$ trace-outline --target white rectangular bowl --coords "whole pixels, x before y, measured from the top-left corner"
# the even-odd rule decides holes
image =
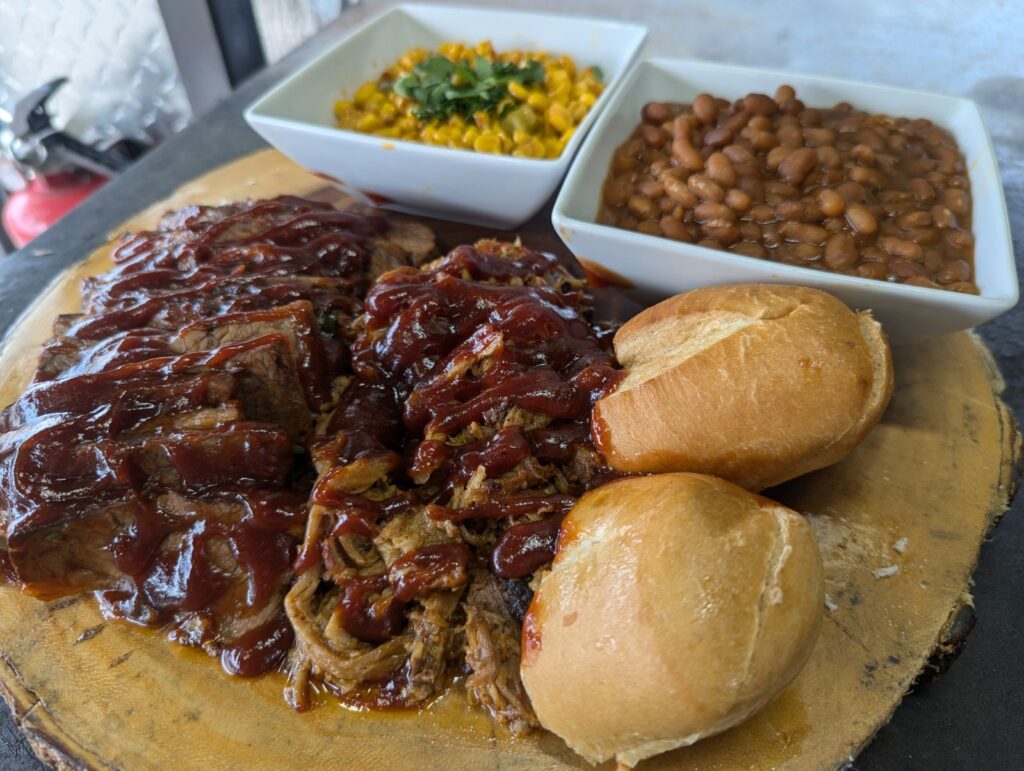
[[[588,18],[446,6],[400,5],[367,23],[265,94],[245,111],[245,120],[266,140],[301,165],[324,176],[361,201],[392,209],[504,228],[513,228],[530,218],[552,195],[584,137],[636,58],[648,32],[644,27]],[[598,65],[603,71],[607,88],[578,127],[559,159],[542,160],[481,153],[384,138],[336,128],[332,107],[337,99],[350,99],[360,84],[377,77],[411,47],[434,49],[444,41],[473,44],[489,39],[497,50],[533,50],[570,55],[579,67]]]
[[[697,287],[720,284],[758,282],[801,284],[831,292],[853,307],[871,309],[894,342],[913,342],[978,325],[1012,308],[1018,302],[1018,286],[1005,203],[993,149],[977,106],[970,100],[840,80],[682,60],[653,59],[640,63],[618,90],[595,125],[572,166],[554,206],[552,220],[557,233],[577,257],[605,266],[634,284],[639,299],[648,302]],[[843,100],[869,112],[928,119],[952,132],[967,160],[973,203],[973,232],[975,239],[975,278],[981,296],[861,278],[761,260],[595,223],[603,184],[615,149],[628,138],[640,121],[641,108],[649,101],[689,102],[702,91],[733,100],[752,92],[771,93],[783,82],[792,85],[807,106],[830,107]]]

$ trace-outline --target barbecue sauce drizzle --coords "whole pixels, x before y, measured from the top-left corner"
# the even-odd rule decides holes
[[[615,386],[621,376],[607,343],[584,318],[581,292],[556,288],[562,270],[551,256],[522,249],[513,259],[477,246],[460,246],[428,270],[397,269],[381,277],[365,298],[361,332],[353,344],[352,359],[357,379],[342,396],[345,411],[330,429],[346,436],[346,447],[331,460],[341,461],[369,453],[394,454],[398,446],[393,425],[399,410],[407,440],[402,467],[417,494],[436,489],[426,501],[428,517],[456,521],[501,520],[505,528],[487,562],[498,577],[525,579],[552,560],[559,523],[577,499],[573,494],[518,493],[453,510],[446,505],[457,486],[466,484],[481,465],[493,479],[533,456],[543,463],[567,464],[580,448],[592,448],[589,426],[592,404]],[[404,584],[394,582],[393,568],[384,574],[352,578],[343,584],[339,608],[343,628],[359,640],[381,643],[404,630]],[[360,495],[332,493],[330,472],[315,489],[312,501],[334,509],[336,523],[330,535],[375,536],[391,501],[371,501]],[[456,445],[435,437],[450,437],[512,405],[553,419],[549,425],[529,430],[517,425],[501,428],[489,437]],[[402,557],[420,571],[429,549],[447,548],[429,559],[433,579],[443,576],[450,586],[462,586],[468,551],[462,543],[420,549]],[[381,400],[386,392],[393,400],[390,412]],[[373,429],[366,424],[370,412],[376,416]],[[430,580],[417,578],[417,585],[432,587]],[[311,563],[300,558],[299,570]],[[486,367],[473,367],[486,358]]]
[[[171,348],[176,336],[214,323],[271,321],[282,313],[298,314],[312,333],[296,345],[297,366],[311,409],[327,398],[329,379],[347,367],[348,327],[336,319],[357,314],[368,283],[369,241],[388,229],[384,217],[341,212],[328,205],[286,196],[218,210],[195,206],[176,215],[175,230],[136,233],[127,237],[114,252],[115,269],[84,283],[85,316],[58,322],[57,336],[43,351],[55,355],[77,355],[77,363],[64,374],[40,370],[32,387],[0,416],[0,502],[6,511],[10,551],[4,554],[4,572],[20,581],[19,569],[40,572],[30,590],[49,597],[90,587],[62,583],[62,574],[45,575],[47,550],[55,550],[86,513],[106,505],[119,511],[108,550],[111,565],[122,578],[112,587],[95,578],[103,612],[147,626],[172,624],[171,637],[187,644],[209,646],[207,622],[221,610],[259,608],[290,582],[297,544],[305,523],[308,487],[296,482],[292,439],[274,424],[233,422],[202,435],[221,434],[211,451],[185,430],[159,428],[136,441],[131,433],[148,421],[229,403],[237,384],[233,357],[268,340],[260,338],[177,356]],[[294,638],[283,609],[220,649],[221,666],[231,674],[251,677],[281,666]],[[155,452],[176,478],[177,499],[147,468]],[[246,578],[240,597],[223,569],[225,549]],[[235,517],[217,516],[226,507],[234,507]]]

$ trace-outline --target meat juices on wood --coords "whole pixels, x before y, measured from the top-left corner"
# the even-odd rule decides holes
[[[305,707],[310,678],[323,683],[349,703],[382,708],[418,705],[441,692],[453,673],[464,672],[469,697],[516,734],[537,725],[518,677],[519,619],[529,577],[551,560],[559,521],[578,495],[610,475],[590,442],[590,407],[620,377],[606,343],[585,319],[589,301],[582,284],[548,256],[496,241],[460,247],[422,270],[398,266],[422,260],[434,246],[427,229],[288,197],[219,207],[194,207],[166,216],[157,231],[128,235],[115,253],[115,269],[84,284],[85,314],[59,318],[31,387],[0,417],[0,501],[7,539],[4,567],[26,591],[47,598],[94,589],[106,615],[169,629],[172,638],[217,654],[227,672],[252,676],[288,663],[290,702]]]

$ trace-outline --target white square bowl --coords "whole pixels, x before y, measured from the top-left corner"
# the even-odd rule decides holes
[[[871,308],[894,342],[913,342],[978,325],[1012,308],[1018,302],[1018,286],[1005,203],[993,149],[977,106],[970,100],[840,80],[682,60],[653,59],[639,64],[611,99],[577,156],[553,208],[552,222],[558,234],[577,257],[606,267],[635,285],[635,292],[644,303],[706,285],[754,282],[801,284],[831,292],[855,308]],[[975,238],[975,279],[980,291],[979,296],[844,275],[752,258],[595,223],[603,184],[614,150],[627,139],[638,123],[643,105],[651,101],[689,102],[702,91],[733,100],[750,92],[773,93],[783,82],[794,86],[800,99],[810,106],[829,107],[843,100],[870,112],[929,119],[953,133],[967,162],[973,202],[973,234]]]
[[[512,228],[527,220],[550,198],[584,136],[635,60],[648,32],[644,27],[588,18],[446,6],[399,5],[358,29],[264,95],[246,110],[245,119],[261,136],[299,164],[322,175],[363,202],[397,210],[503,228]],[[604,73],[606,89],[579,126],[559,159],[542,160],[496,155],[383,138],[336,128],[333,112],[334,101],[350,97],[363,82],[374,79],[411,47],[434,49],[444,41],[472,43],[490,39],[497,50],[539,50],[570,55],[580,67],[598,65]]]

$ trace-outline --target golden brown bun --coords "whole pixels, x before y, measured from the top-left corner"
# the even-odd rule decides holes
[[[736,285],[701,289],[678,295],[643,311],[624,325],[614,337],[615,353],[628,374],[613,393],[598,401],[593,412],[594,439],[612,468],[629,472],[692,471],[720,476],[751,490],[760,490],[837,462],[850,453],[879,419],[889,402],[893,386],[891,352],[883,331],[868,313],[855,313],[832,295],[810,288],[781,285]]]
[[[821,622],[824,599],[822,562],[810,527],[804,518],[783,506],[717,478],[697,474],[678,473],[618,480],[585,494],[564,521],[552,569],[542,578],[524,622],[521,676],[540,722],[592,763],[613,757],[627,765],[728,729],[757,711],[794,678],[809,656]]]

